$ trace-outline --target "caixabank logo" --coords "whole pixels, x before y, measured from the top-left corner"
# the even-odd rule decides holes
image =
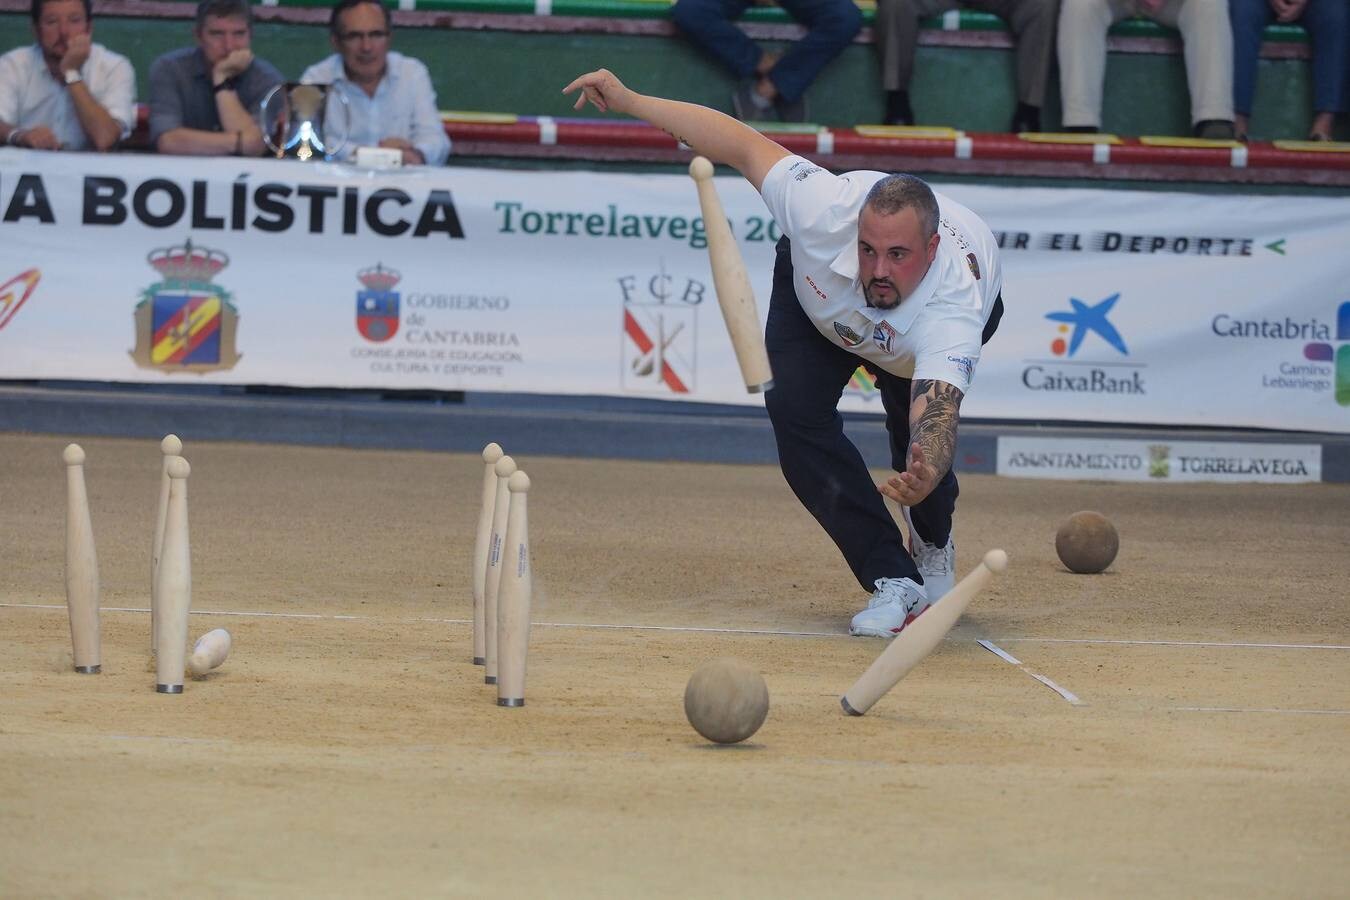
[[[1340,406],[1350,407],[1350,301],[1344,301],[1336,308],[1333,322],[1329,323],[1317,317],[1245,318],[1226,313],[1217,314],[1211,321],[1211,331],[1219,338],[1282,342],[1288,345],[1291,356],[1260,373],[1262,389],[1326,395]]]
[[[1049,345],[1052,359],[1026,359],[1021,381],[1027,389],[1047,392],[1077,394],[1144,395],[1148,391],[1143,375],[1144,365],[1132,360],[1125,339],[1110,317],[1123,296],[1118,292],[1093,302],[1074,297],[1069,297],[1069,308],[1046,312],[1045,319],[1058,323]]]

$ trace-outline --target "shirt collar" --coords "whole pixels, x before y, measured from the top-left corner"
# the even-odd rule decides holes
[[[852,281],[854,292],[864,304],[863,313],[874,321],[885,320],[901,334],[907,333],[922,309],[935,294],[938,285],[943,264],[941,245],[927,272],[913,293],[892,310],[883,311],[866,307],[859,275],[856,245],[848,245],[838,254],[829,266],[831,271]]]

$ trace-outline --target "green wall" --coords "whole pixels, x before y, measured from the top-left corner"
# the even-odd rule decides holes
[[[601,65],[612,69],[638,90],[689,100],[729,111],[733,81],[713,62],[681,39],[632,35],[534,33],[403,28],[396,33],[395,48],[423,60],[430,68],[442,109],[562,116],[577,115],[558,92],[574,75]],[[920,47],[912,91],[915,112],[924,124],[942,124],[973,131],[999,131],[1007,128],[1015,102],[1012,52],[1008,50]],[[1179,55],[1113,54],[1108,59],[1105,129],[1125,134],[1188,134],[1190,127],[1183,61]],[[854,44],[815,83],[807,97],[812,118],[825,125],[844,126],[880,121],[882,102],[874,46]],[[1263,60],[1252,132],[1254,138],[1303,137],[1310,121],[1310,87],[1307,62]],[[139,98],[145,100],[145,79],[151,60],[165,51],[192,42],[189,20],[154,20],[104,17],[96,20],[96,40],[130,57],[138,72]],[[308,65],[331,52],[325,27],[261,22],[255,26],[254,50],[294,79]],[[0,14],[0,51],[32,41],[27,15]],[[1051,83],[1043,125],[1048,130],[1059,125],[1058,84]]]

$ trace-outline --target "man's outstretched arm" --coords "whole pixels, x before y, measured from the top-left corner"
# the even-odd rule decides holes
[[[954,460],[960,404],[964,393],[955,386],[940,380],[918,379],[913,381],[909,414],[910,421],[911,443],[907,468],[877,487],[883,494],[903,505],[912,506],[924,500],[951,468]]]
[[[581,109],[588,100],[600,111],[612,111],[633,116],[667,132],[713,162],[727,164],[737,169],[758,191],[771,167],[789,153],[785,148],[739,121],[718,111],[694,104],[639,94],[629,89],[611,72],[601,69],[577,78],[562,91],[566,94],[581,89],[574,108]]]

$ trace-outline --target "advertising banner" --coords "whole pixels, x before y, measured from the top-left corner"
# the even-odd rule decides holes
[[[0,378],[206,383],[586,394],[745,404],[764,402],[744,389],[716,300],[696,192],[687,176],[421,167],[380,171],[286,161],[0,151]],[[962,414],[978,418],[1238,426],[1350,433],[1350,219],[1343,199],[936,185],[989,221],[1003,248],[1005,317],[980,362]],[[719,177],[716,184],[766,317],[777,228],[756,192],[740,178]],[[845,388],[842,409],[880,412],[880,396],[862,369]]]

